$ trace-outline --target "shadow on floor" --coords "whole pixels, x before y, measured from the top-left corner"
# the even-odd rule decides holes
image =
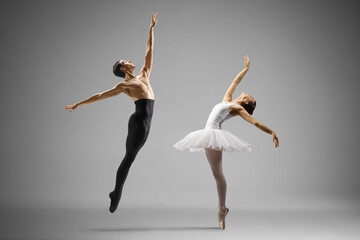
[[[96,228],[92,229],[93,231],[102,232],[128,232],[155,231],[183,231],[202,230],[221,230],[217,227],[125,227],[123,228]]]

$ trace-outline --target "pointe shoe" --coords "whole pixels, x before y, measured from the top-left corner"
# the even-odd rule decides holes
[[[110,206],[109,209],[110,212],[113,213],[115,212],[118,206],[120,199],[120,197],[114,196],[114,194],[115,193],[111,192],[110,191],[109,196],[111,200]]]
[[[229,211],[229,209],[227,208],[225,208],[224,212],[222,212],[218,211],[218,218],[219,226],[223,231],[225,228],[225,218]]]

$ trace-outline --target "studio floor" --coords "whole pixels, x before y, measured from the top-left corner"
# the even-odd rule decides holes
[[[235,210],[231,209],[227,218],[225,230],[220,230],[217,226],[217,218],[216,209],[192,209],[188,208],[182,209],[168,208],[162,209],[140,208],[136,209],[132,208],[124,209],[120,208],[115,214],[111,214],[105,209],[80,209],[8,208],[2,207],[0,211],[0,239],[15,239],[19,240],[32,239],[47,239],[51,240],[70,239],[98,240],[117,239],[152,239],[156,240],[163,239],[169,240],[174,239],[186,240],[191,239],[231,239],[258,240],[267,239],[282,240],[356,240],[360,239],[360,211],[352,210],[270,210]]]

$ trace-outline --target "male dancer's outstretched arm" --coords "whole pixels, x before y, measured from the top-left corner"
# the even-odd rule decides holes
[[[245,68],[237,75],[229,87],[222,101],[232,101],[232,96],[237,86],[241,81],[244,76],[247,72],[249,68],[250,63],[249,56],[247,55],[243,58],[244,60]]]
[[[158,13],[152,13],[152,17],[151,26],[150,24],[148,39],[146,45],[146,49],[144,65],[141,70],[140,73],[141,74],[145,74],[146,76],[145,80],[149,81],[149,79],[152,67],[153,57],[153,53],[154,37],[153,30],[155,26],[159,19],[156,19]]]
[[[79,102],[73,105],[66,105],[64,109],[70,110],[68,111],[71,112],[78,107],[82,105],[90,104],[95,102],[98,101],[115,96],[119,95],[122,91],[123,93],[123,83],[121,82],[113,87],[113,88],[108,90],[101,93],[98,93],[93,95],[87,99]]]

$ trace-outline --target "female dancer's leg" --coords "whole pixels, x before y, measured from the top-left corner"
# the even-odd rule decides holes
[[[225,229],[225,217],[228,213],[229,209],[225,207],[226,193],[226,188],[227,186],[222,167],[222,151],[218,151],[213,149],[207,148],[206,147],[205,152],[208,160],[214,177],[216,182],[218,195],[218,219],[219,225],[221,229]]]
[[[208,160],[214,177],[216,182],[218,195],[218,203],[219,209],[221,208],[225,208],[226,192],[226,188],[227,186],[222,167],[222,151],[214,150],[215,149],[206,148],[205,151]]]

